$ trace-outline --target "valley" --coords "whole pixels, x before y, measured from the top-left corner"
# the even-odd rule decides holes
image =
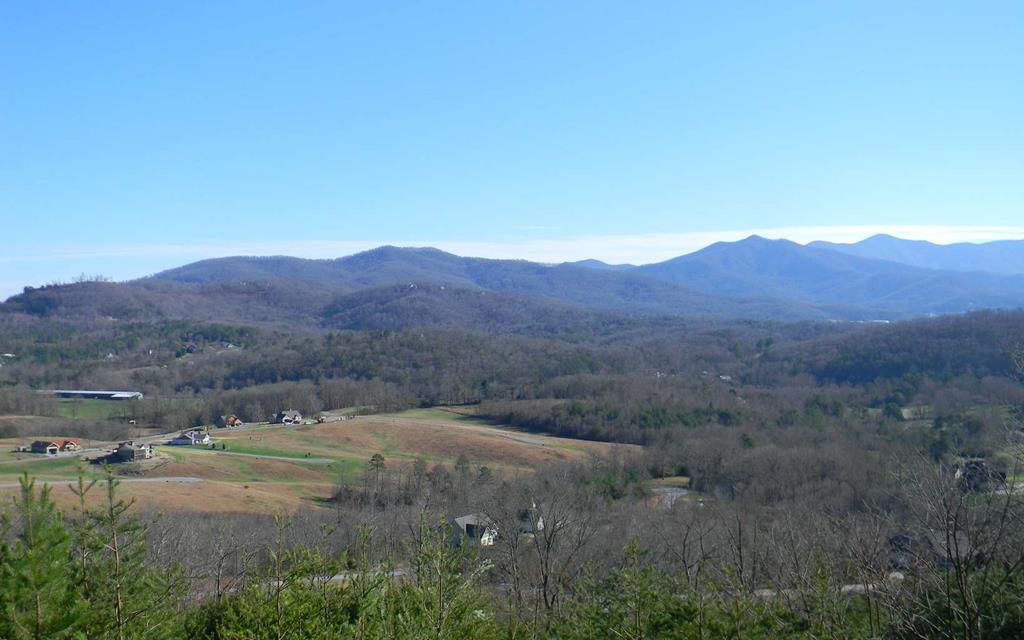
[[[544,264],[463,258],[435,250],[388,247],[340,259],[230,258],[199,262],[134,282],[87,281],[29,289],[0,305],[0,499],[18,510],[46,509],[84,540],[93,527],[119,527],[149,567],[148,579],[178,579],[200,612],[216,603],[264,602],[269,586],[309,603],[311,584],[332,585],[315,598],[347,594],[350,581],[377,580],[379,589],[408,588],[426,561],[456,583],[473,571],[470,592],[524,625],[533,614],[556,625],[600,599],[616,599],[639,576],[663,603],[707,602],[718,621],[745,611],[744,625],[793,631],[820,615],[786,598],[802,589],[840,613],[844,629],[870,626],[860,611],[902,622],[889,603],[928,611],[932,605],[901,589],[908,584],[930,599],[941,582],[958,575],[995,600],[1018,592],[984,582],[1007,566],[1024,566],[1019,535],[1024,529],[1024,314],[1015,288],[1021,275],[944,271],[757,237],[718,245],[656,265]],[[124,441],[114,465],[89,464]],[[973,569],[981,546],[986,554],[987,574]],[[79,473],[89,490],[77,497]]]

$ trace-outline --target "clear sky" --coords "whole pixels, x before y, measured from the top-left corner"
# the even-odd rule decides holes
[[[1018,2],[550,2],[174,2],[3,2],[0,9],[0,294],[85,272],[127,279],[209,255],[248,253],[335,256],[384,243],[434,245],[465,254],[556,260],[587,257],[638,262],[659,260],[755,230],[796,239],[858,239],[880,229],[944,241],[1024,236],[1024,3]]]

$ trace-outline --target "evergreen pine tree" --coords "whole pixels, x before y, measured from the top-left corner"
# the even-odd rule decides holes
[[[38,492],[26,472],[20,480],[20,492],[15,501],[18,532],[13,547],[0,542],[0,601],[3,609],[0,636],[13,640],[55,640],[78,637],[84,609],[70,566],[71,556],[71,537],[64,525],[63,519],[53,503],[49,486],[45,485]]]
[[[90,635],[120,639],[164,637],[172,621],[167,612],[175,603],[182,586],[177,570],[154,571],[148,567],[146,558],[145,529],[138,519],[129,513],[134,501],[125,501],[117,497],[118,480],[108,468],[101,485],[106,489],[102,507],[85,511],[84,517],[75,523],[76,569],[82,589],[90,601],[88,624]],[[89,489],[80,478],[76,493]],[[84,495],[79,496],[84,509]]]

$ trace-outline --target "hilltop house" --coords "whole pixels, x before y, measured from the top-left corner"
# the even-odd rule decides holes
[[[244,426],[244,422],[234,414],[230,415],[220,415],[214,422],[215,426],[219,428],[225,428],[229,427],[232,428]]]
[[[112,461],[121,462],[133,462],[144,459],[150,459],[152,456],[152,447],[148,444],[137,444],[132,441],[121,442],[110,457]]]
[[[484,546],[490,546],[494,545],[498,535],[497,526],[484,514],[479,513],[475,514],[469,514],[455,519],[455,524],[458,531],[458,543],[464,542],[475,545]]]
[[[296,410],[287,410],[283,411],[280,411],[272,417],[271,422],[277,424],[283,424],[287,425],[298,424],[302,423],[302,416],[300,412]]]
[[[200,430],[188,430],[182,432],[180,435],[168,441],[169,445],[181,446],[202,445],[210,444],[211,439],[208,433]]]
[[[56,440],[38,440],[33,442],[30,449],[32,453],[52,455],[56,455],[60,452],[70,452],[79,450],[81,447],[79,438],[67,438]]]

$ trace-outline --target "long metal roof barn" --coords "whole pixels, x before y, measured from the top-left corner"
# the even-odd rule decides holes
[[[132,391],[115,391],[93,390],[40,390],[40,393],[48,394],[66,398],[100,399],[113,400],[124,400],[141,399],[145,396],[142,392]]]

